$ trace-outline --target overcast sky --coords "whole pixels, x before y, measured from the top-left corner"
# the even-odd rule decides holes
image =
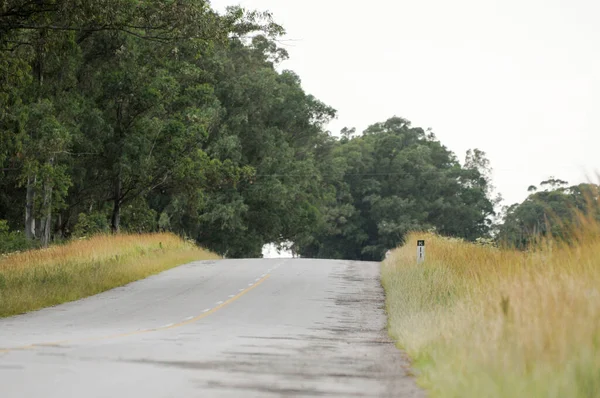
[[[597,23],[600,3],[593,0],[373,0],[367,1],[335,0],[212,0],[213,7],[222,11],[226,5],[240,4],[247,8],[272,11],[277,22],[283,25],[287,33],[285,46],[291,57],[282,67],[293,70],[301,77],[305,90],[338,110],[338,118],[328,126],[336,134],[344,125],[362,131],[369,125],[396,115],[411,120],[413,126],[431,127],[438,138],[463,161],[467,148],[478,148],[486,152],[494,169],[494,182],[508,204],[524,200],[528,187],[552,176],[574,183],[589,181],[597,182],[594,172],[600,172],[600,71],[600,27]]]

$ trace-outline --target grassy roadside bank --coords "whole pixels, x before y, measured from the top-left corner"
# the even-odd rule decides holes
[[[479,246],[428,234],[411,234],[405,246],[394,251],[382,266],[382,282],[386,291],[390,334],[413,359],[419,382],[434,397],[488,398],[501,397],[600,397],[600,226],[588,225],[589,229],[580,235],[576,244],[569,248],[553,243],[540,251],[527,253]],[[427,260],[423,265],[416,266],[416,239],[427,239]]]
[[[220,258],[215,254],[202,249],[171,234],[160,234],[128,235],[124,234],[116,236],[96,236],[88,239],[73,241],[63,245],[51,247],[47,249],[23,252],[0,258],[0,317],[10,316],[86,297],[129,283],[194,260]]]

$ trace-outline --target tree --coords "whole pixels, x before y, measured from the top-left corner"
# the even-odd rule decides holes
[[[255,171],[254,178],[234,185],[228,185],[221,190],[207,193],[205,210],[201,218],[198,241],[230,257],[260,256],[263,244],[273,242],[295,241],[299,236],[308,234],[319,215],[314,203],[318,201],[321,189],[315,151],[326,136],[321,127],[334,115],[334,110],[304,92],[299,77],[291,71],[276,72],[274,68],[275,61],[282,58],[282,52],[264,36],[255,36],[248,46],[234,38],[228,47],[220,51],[217,66],[213,62],[207,69],[214,68],[213,83],[224,112],[218,126],[208,137],[208,154],[222,162],[231,161],[235,167],[248,167]]]
[[[196,150],[202,134],[198,134],[214,116],[196,114],[184,124],[183,119],[191,117],[193,100],[202,106],[208,95],[214,103],[214,96],[201,87],[196,93],[200,98],[193,98],[194,88],[180,83],[177,79],[189,80],[190,61],[205,53],[217,43],[226,43],[231,33],[242,36],[261,29],[274,33],[281,29],[264,15],[235,7],[225,16],[216,15],[204,0],[173,2],[167,0],[126,2],[113,0],[91,1],[54,0],[43,2],[8,0],[0,7],[0,68],[5,73],[0,81],[0,165],[7,178],[26,185],[25,230],[28,238],[41,237],[45,245],[50,238],[53,209],[60,209],[72,176],[78,178],[70,196],[66,220],[84,202],[94,202],[101,208],[107,199],[113,200],[112,223],[114,232],[119,229],[120,211],[123,204],[139,197],[167,182],[169,175],[178,167],[173,151],[180,150],[181,157]],[[158,136],[175,132],[187,138],[164,140],[170,145],[163,145]],[[63,214],[58,214],[58,228],[62,233],[66,230]],[[106,198],[106,185],[111,184],[112,198]],[[89,176],[97,186],[84,182]],[[150,150],[143,145],[153,143]]]
[[[55,0],[40,2],[9,0],[2,3],[0,11],[0,65],[5,77],[1,83],[0,108],[3,112],[0,124],[0,137],[22,156],[21,170],[25,173],[26,185],[25,226],[26,236],[31,240],[36,234],[36,223],[42,226],[42,239],[47,245],[50,235],[53,192],[62,168],[58,163],[55,154],[68,152],[64,145],[42,160],[31,155],[47,139],[44,135],[50,131],[38,129],[49,124],[36,126],[28,125],[29,130],[23,132],[23,121],[28,119],[27,112],[30,108],[35,116],[36,109],[50,104],[55,110],[43,120],[48,121],[52,119],[64,127],[53,126],[52,131],[63,130],[68,132],[70,122],[57,106],[65,97],[70,97],[75,82],[78,57],[86,41],[99,35],[124,35],[157,43],[167,43],[183,39],[206,40],[220,34],[224,39],[227,34],[222,27],[226,26],[225,19],[221,19],[207,7],[207,3],[202,0],[184,2],[158,1],[124,2],[114,0],[77,2],[70,0]],[[37,196],[43,196],[43,222],[35,215]],[[12,156],[8,151],[0,154],[0,164]],[[44,176],[37,175],[39,170],[47,170]],[[234,22],[239,18],[229,18],[227,24]],[[59,140],[67,145],[69,140]],[[39,189],[40,179],[44,187]]]
[[[489,217],[493,212],[493,206],[487,195],[487,182],[475,167],[462,168],[453,154],[438,142],[433,135],[420,128],[414,128],[408,120],[396,116],[382,123],[375,124],[366,129],[361,137],[340,140],[333,150],[333,159],[328,160],[337,165],[337,170],[328,182],[335,187],[335,194],[322,209],[325,219],[314,240],[300,244],[298,251],[305,256],[344,258],[367,260],[380,260],[387,249],[398,246],[409,231],[434,228],[443,234],[463,237],[472,240],[486,233],[489,228]],[[484,162],[483,153],[479,152],[477,161]]]
[[[409,230],[436,228],[440,233],[473,239],[488,233],[493,206],[489,163],[481,150],[470,151],[463,167],[429,130],[412,127],[408,120],[397,117],[372,125],[360,135],[345,127],[339,140],[324,128],[337,112],[304,90],[298,74],[277,68],[289,55],[277,44],[284,30],[269,14],[231,6],[222,16],[213,11],[206,0],[99,0],[54,0],[38,1],[6,0],[0,6],[0,217],[13,232],[24,226],[24,235],[47,245],[55,237],[83,236],[108,230],[136,232],[168,230],[190,237],[208,248],[231,257],[260,256],[263,244],[294,242],[292,250],[306,256],[378,260],[387,249],[400,243]]]
[[[553,177],[539,184],[547,188],[542,191],[530,190],[530,194],[521,204],[514,204],[506,209],[506,213],[497,238],[501,244],[522,249],[526,249],[541,237],[550,236],[569,242],[578,228],[579,219],[578,214],[583,214],[600,220],[600,211],[598,206],[599,186],[592,184],[582,184],[566,187],[567,182]]]

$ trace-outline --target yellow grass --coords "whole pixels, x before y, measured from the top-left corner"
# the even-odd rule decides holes
[[[383,283],[386,290],[390,333],[414,360],[420,383],[429,390],[433,397],[489,398],[500,397],[554,397],[559,398],[600,397],[600,226],[590,221],[577,236],[577,242],[571,247],[548,241],[542,249],[527,253],[479,246],[428,234],[410,234],[406,245],[394,251],[382,266]],[[426,239],[426,262],[416,266],[416,239]]]
[[[0,258],[0,317],[10,316],[78,299],[105,291],[149,276],[179,265],[196,260],[219,258],[215,254],[202,249],[171,234],[158,234],[130,235],[125,234],[114,236],[98,236],[40,250],[33,250]]]

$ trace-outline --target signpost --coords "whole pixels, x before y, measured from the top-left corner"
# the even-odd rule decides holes
[[[417,264],[421,264],[425,259],[425,241],[423,240],[418,240],[417,243]]]

